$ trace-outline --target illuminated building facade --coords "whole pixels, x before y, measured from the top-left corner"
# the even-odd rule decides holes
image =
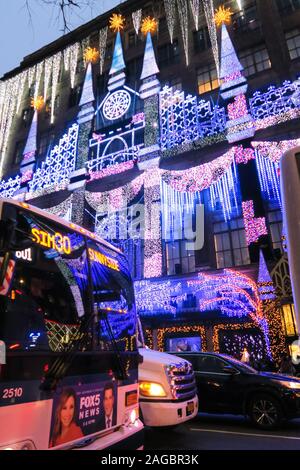
[[[137,303],[149,343],[161,349],[192,347],[225,352],[239,357],[246,346],[255,360],[267,357],[276,359],[296,333],[282,221],[279,162],[284,151],[300,143],[300,0],[225,1],[215,20],[215,11],[222,3],[210,0],[146,1],[129,0],[119,6],[118,12],[108,12],[24,59],[19,68],[7,73],[0,83],[0,195],[24,200],[92,230],[122,247],[129,257],[136,286]]]

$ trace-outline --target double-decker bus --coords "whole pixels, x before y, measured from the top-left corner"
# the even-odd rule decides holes
[[[0,449],[30,450],[63,449],[138,449],[143,447],[143,425],[139,419],[138,392],[138,366],[140,358],[137,347],[137,323],[133,285],[126,259],[121,251],[84,229],[22,202],[0,199],[0,342],[1,346],[0,365]]]

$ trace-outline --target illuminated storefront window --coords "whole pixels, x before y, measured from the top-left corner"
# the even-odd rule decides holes
[[[297,332],[296,322],[295,319],[295,315],[294,304],[287,304],[282,306],[282,318],[283,326],[287,337],[288,336],[296,336]]]

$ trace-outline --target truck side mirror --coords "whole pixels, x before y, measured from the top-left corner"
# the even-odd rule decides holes
[[[6,363],[6,346],[4,342],[0,340],[0,365],[5,365]]]

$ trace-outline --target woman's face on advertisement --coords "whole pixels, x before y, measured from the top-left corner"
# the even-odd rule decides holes
[[[74,397],[70,396],[66,401],[62,408],[61,413],[61,420],[62,424],[64,427],[68,427],[71,423],[73,419],[74,415],[74,407],[75,409]]]

